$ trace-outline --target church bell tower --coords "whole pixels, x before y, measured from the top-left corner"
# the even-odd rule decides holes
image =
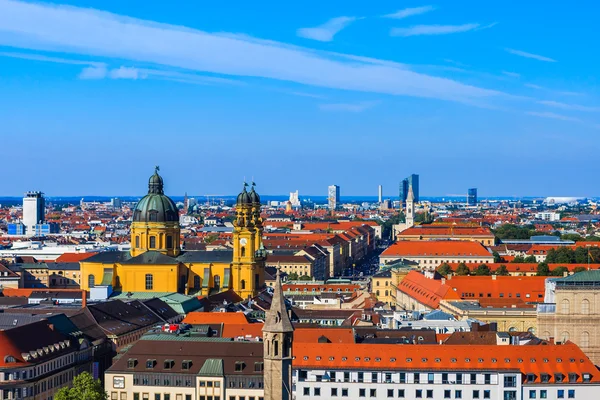
[[[264,285],[264,265],[266,257],[266,253],[262,244],[262,219],[260,215],[260,196],[256,193],[253,182],[250,192],[246,191],[248,184],[244,183],[243,191],[238,196],[236,202],[236,216],[234,221],[233,240],[233,260],[232,267],[234,291],[243,298],[256,295]]]
[[[294,329],[287,312],[285,301],[283,294],[279,268],[277,271],[273,297],[270,309],[266,313],[266,318],[263,330],[264,360],[264,400],[292,400],[292,353],[293,333]]]
[[[414,195],[412,187],[410,184],[409,189],[406,201],[406,215],[405,222],[406,228],[409,228],[414,226]]]

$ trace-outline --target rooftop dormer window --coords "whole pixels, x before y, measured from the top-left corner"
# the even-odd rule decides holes
[[[164,363],[164,369],[168,369],[166,370],[172,369],[174,365],[174,361],[172,360],[165,360]]]
[[[130,369],[134,369],[137,364],[137,359],[130,358],[129,360],[128,358],[127,367]]]
[[[183,360],[182,363],[182,369],[185,370],[190,370],[192,365],[192,361],[190,360]]]
[[[153,369],[156,364],[156,360],[154,359],[148,359],[146,362],[146,368],[149,369]]]
[[[243,371],[245,367],[245,363],[242,361],[236,361],[235,364],[235,372],[241,372]]]

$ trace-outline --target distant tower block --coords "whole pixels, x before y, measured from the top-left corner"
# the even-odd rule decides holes
[[[328,206],[330,210],[335,210],[339,206],[340,200],[340,187],[337,185],[330,185],[328,188]]]
[[[471,188],[469,189],[468,190],[467,201],[467,205],[470,206],[476,206],[478,202],[477,193],[477,188]]]
[[[382,185],[379,185],[378,188],[378,201],[381,205],[382,201]]]
[[[30,236],[35,235],[37,225],[45,221],[45,200],[42,192],[36,191],[31,191],[26,193],[23,199],[23,223],[26,228],[26,234]]]

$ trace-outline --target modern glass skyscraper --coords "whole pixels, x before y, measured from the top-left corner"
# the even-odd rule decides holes
[[[413,174],[408,177],[404,179],[400,182],[399,189],[399,198],[403,206],[405,203],[407,198],[408,192],[409,187],[412,186],[413,190],[414,198],[415,203],[418,203],[420,198],[419,195],[419,174]]]
[[[477,188],[472,188],[468,189],[467,201],[467,205],[472,206],[478,205],[477,204],[478,200],[477,197]]]

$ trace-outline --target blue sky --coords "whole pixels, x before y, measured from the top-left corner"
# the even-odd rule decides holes
[[[219,2],[110,0],[45,3],[0,0],[0,114],[4,171],[0,195],[18,195],[27,190],[42,190],[51,195],[136,195],[144,193],[146,180],[158,163],[170,194],[233,194],[240,189],[242,180],[254,177],[262,194],[282,194],[299,188],[301,195],[325,195],[327,186],[336,182],[344,195],[375,195],[381,183],[386,197],[397,196],[398,181],[411,173],[420,173],[422,196],[464,193],[468,187],[478,187],[480,196],[515,195],[599,195],[597,187],[600,122],[598,28],[596,20],[600,7],[595,1],[568,6],[563,2],[452,1],[429,2],[397,1]]]

